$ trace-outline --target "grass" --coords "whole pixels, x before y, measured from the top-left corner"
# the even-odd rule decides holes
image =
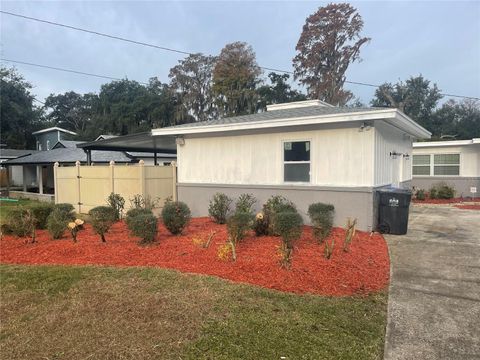
[[[287,359],[382,359],[386,311],[386,294],[377,294],[364,297],[333,298],[314,296],[298,296],[225,281],[213,277],[185,274],[168,270],[149,268],[74,267],[48,266],[21,266],[1,265],[0,269],[2,298],[0,304],[0,352],[4,358],[13,359],[37,358],[50,359],[279,359],[283,356]]]
[[[0,201],[0,224],[4,223],[8,214],[11,210],[12,209],[19,206],[25,206],[35,204],[36,204],[40,201],[35,200],[23,199],[19,199],[19,201],[17,202],[5,201]]]

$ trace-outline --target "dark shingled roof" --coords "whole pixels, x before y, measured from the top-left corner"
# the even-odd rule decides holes
[[[12,159],[24,156],[29,155],[36,152],[36,150],[32,150],[12,149],[6,149],[0,148],[0,158],[7,158]]]
[[[83,141],[77,141],[65,140],[61,140],[57,142],[52,149],[62,148],[62,144],[64,148],[76,148],[78,143],[79,144],[83,143]]]
[[[39,151],[33,154],[4,162],[5,165],[17,165],[40,164],[52,164],[56,162],[63,163],[75,163],[77,160],[85,164],[87,160],[86,153],[80,148],[58,148],[48,151]],[[94,151],[91,152],[92,158],[92,162],[99,163],[107,163],[113,160],[116,162],[132,162],[132,159],[122,152],[114,151]]]
[[[212,125],[221,125],[242,123],[283,119],[302,117],[319,116],[331,115],[369,111],[380,110],[384,110],[389,108],[377,108],[365,107],[359,108],[337,107],[315,106],[310,106],[306,107],[301,107],[277,110],[272,110],[255,114],[223,118],[200,122],[190,123],[168,127],[168,129],[173,128],[196,127]]]

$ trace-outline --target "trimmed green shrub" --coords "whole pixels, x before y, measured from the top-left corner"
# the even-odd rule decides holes
[[[333,225],[334,213],[334,206],[330,204],[318,203],[314,203],[309,206],[308,210],[308,214],[310,218],[313,229],[313,235],[319,242],[323,242],[330,233],[331,229]]]
[[[132,231],[131,224],[131,220],[136,217],[142,215],[150,215],[154,216],[152,210],[148,209],[140,208],[133,208],[129,210],[128,210],[125,217],[125,221],[127,228],[131,231]]]
[[[72,204],[64,203],[58,203],[60,204],[55,204],[54,209],[55,209],[64,214],[64,218],[71,221],[75,220],[76,216],[75,215],[74,209],[75,210],[74,206]]]
[[[182,202],[177,202],[169,201],[165,203],[165,204],[161,214],[163,222],[166,227],[172,234],[176,235],[181,233],[191,219],[191,214],[190,210],[186,204]]]
[[[120,195],[112,192],[107,199],[107,204],[108,202],[109,206],[113,208],[115,212],[115,220],[117,221],[121,219],[125,204],[125,199]]]
[[[10,210],[7,216],[6,223],[4,228],[9,232],[13,233],[15,236],[20,237],[32,236],[32,242],[35,242],[35,230],[37,223],[36,219],[32,211],[29,207],[20,206]]]
[[[141,238],[140,244],[145,244],[152,243],[155,239],[157,231],[157,218],[152,214],[143,213],[130,218],[130,229],[133,235]]]
[[[416,199],[421,201],[425,200],[426,196],[425,191],[426,190],[420,189],[416,192]]]
[[[219,224],[225,224],[227,219],[228,214],[230,210],[230,206],[233,200],[224,193],[216,193],[213,197],[209,204],[208,210],[210,217],[212,217],[215,222]]]
[[[276,215],[281,212],[297,212],[296,206],[289,200],[282,196],[277,195],[269,198],[263,206],[263,212],[265,221],[268,225],[268,235],[279,236],[279,233],[276,228]]]
[[[235,206],[235,212],[240,213],[248,213],[252,214],[254,213],[253,206],[257,201],[257,199],[251,194],[241,194],[237,200]]]
[[[40,203],[33,205],[30,206],[30,208],[34,217],[36,221],[36,227],[39,229],[45,229],[47,226],[47,221],[48,217],[50,214],[54,209],[54,205],[55,204],[43,202],[45,203]]]
[[[68,222],[72,220],[66,217],[69,216],[60,208],[55,208],[50,214],[47,219],[47,228],[49,232],[53,239],[59,239],[63,236],[64,232],[67,228]]]
[[[293,242],[301,237],[303,221],[302,218],[298,212],[288,211],[284,212],[279,212],[276,216],[276,227],[281,237],[282,241],[281,252],[282,256],[282,260],[281,262],[283,267],[289,267],[291,262],[291,257],[293,250]]]
[[[94,230],[101,238],[101,242],[106,242],[105,235],[108,231],[115,221],[115,210],[109,206],[98,206],[91,209],[89,212],[91,219],[92,226]]]
[[[454,188],[449,186],[445,183],[444,182],[440,182],[440,183],[434,185],[430,190],[429,197],[432,199],[450,199],[454,197],[455,193],[455,192]]]

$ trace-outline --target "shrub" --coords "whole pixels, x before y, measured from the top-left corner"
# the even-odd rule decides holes
[[[105,237],[105,233],[107,233],[110,228],[115,221],[115,210],[108,206],[98,206],[93,208],[88,212],[91,218],[92,226],[94,230],[101,238],[101,242],[106,242]]]
[[[125,221],[127,228],[131,231],[133,231],[131,227],[131,225],[132,219],[138,216],[143,215],[150,215],[154,216],[152,210],[148,209],[140,208],[133,208],[129,210],[128,210],[125,217]]]
[[[229,237],[228,242],[230,243],[232,250],[232,256],[233,260],[236,260],[236,246],[238,242],[244,239],[247,231],[251,228],[252,224],[253,217],[251,213],[247,212],[237,212],[227,220],[227,229]]]
[[[155,239],[157,231],[157,218],[153,214],[143,213],[130,218],[130,229],[133,235],[141,238],[140,244],[145,244],[152,243]]]
[[[5,227],[7,231],[12,233],[18,237],[24,237],[28,234],[28,230],[25,226],[24,222],[22,220],[26,214],[27,210],[25,207],[19,206],[11,209],[7,214]]]
[[[254,213],[253,206],[257,201],[255,197],[251,194],[241,194],[237,200],[235,206],[235,212],[240,213],[248,213],[252,214]]]
[[[68,215],[60,208],[55,208],[48,217],[47,222],[47,228],[49,232],[53,239],[60,239],[63,235],[68,223],[71,219],[67,217]]]
[[[432,187],[429,191],[429,198],[432,199],[436,199],[437,197],[437,191],[435,187]]]
[[[107,204],[108,202],[109,206],[113,208],[115,212],[115,220],[117,221],[121,219],[122,213],[124,209],[125,203],[125,199],[120,195],[112,192],[107,199]]]
[[[325,242],[324,249],[324,255],[326,259],[330,259],[333,253],[335,243],[335,239],[333,236],[332,238],[330,241],[330,243],[327,239]]]
[[[58,203],[60,204],[55,204],[54,209],[64,214],[64,218],[68,219],[66,220],[74,221],[75,219],[75,215],[74,211],[75,209],[73,205],[72,204],[64,203]]]
[[[182,202],[177,202],[169,201],[165,203],[165,204],[161,214],[163,222],[167,229],[173,234],[180,234],[186,226],[190,220],[191,216],[190,210],[186,204]]]
[[[277,229],[282,239],[282,245],[280,249],[282,257],[281,263],[283,267],[289,267],[291,262],[291,257],[293,249],[293,242],[298,239],[301,235],[303,222],[302,218],[298,212],[288,211],[284,211],[286,212],[281,212],[276,215],[276,223]]]
[[[416,199],[421,201],[425,200],[426,196],[425,191],[426,190],[420,189],[416,192]]]
[[[215,222],[219,224],[223,224],[226,223],[227,216],[230,210],[230,206],[233,200],[224,193],[216,193],[213,197],[209,204],[208,210],[210,217],[212,217]]]
[[[269,234],[268,233],[268,223],[266,220],[266,218],[262,212],[256,214],[254,222],[253,229],[255,232],[256,236],[260,236]]]
[[[438,183],[440,184],[436,185],[437,198],[440,199],[450,199],[454,197],[455,193],[455,192],[454,188],[449,186],[445,183]]]
[[[355,235],[356,231],[357,218],[356,220],[355,218],[352,222],[350,218],[348,218],[346,228],[345,238],[344,243],[343,250],[348,253],[350,245]]]
[[[330,204],[318,203],[314,203],[309,206],[308,210],[308,214],[310,218],[312,224],[314,237],[320,242],[323,242],[330,232],[333,225],[334,210],[334,206]]]
[[[141,209],[148,209],[152,210],[157,207],[159,202],[159,198],[153,198],[149,195],[145,196],[145,197],[139,194],[137,194],[131,199],[130,200],[131,206],[132,208]]]
[[[48,217],[53,210],[54,208],[54,204],[50,203],[37,203],[39,204],[32,205],[30,208],[34,217],[36,221],[36,227],[39,229],[45,229],[47,226],[47,221]]]
[[[268,224],[268,235],[279,236],[279,233],[276,228],[276,215],[281,212],[298,212],[294,204],[283,196],[276,195],[269,198],[263,206],[264,221]]]

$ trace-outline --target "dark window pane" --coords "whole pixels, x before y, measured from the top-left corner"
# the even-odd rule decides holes
[[[310,141],[300,141],[298,142],[284,142],[284,161],[310,161]]]
[[[413,166],[413,175],[430,175],[430,166]]]
[[[289,182],[310,182],[310,164],[284,164],[284,181]]]
[[[434,175],[459,175],[459,166],[435,166],[434,169]]]
[[[429,165],[430,163],[430,155],[413,155],[413,165]]]
[[[434,163],[437,164],[459,164],[459,154],[438,154],[434,155]]]

